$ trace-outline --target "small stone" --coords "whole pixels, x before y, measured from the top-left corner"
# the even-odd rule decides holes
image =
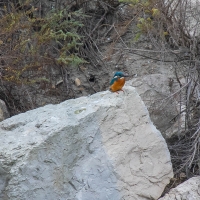
[[[81,84],[81,82],[79,78],[75,78],[75,84],[78,88]]]
[[[171,189],[165,196],[159,199],[160,200],[194,200],[199,200],[200,198],[200,178],[199,176],[197,177],[193,177],[179,185],[175,188]]]

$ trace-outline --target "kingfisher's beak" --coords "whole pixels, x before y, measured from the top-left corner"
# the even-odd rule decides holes
[[[137,74],[133,74],[127,75],[129,74],[124,74],[124,77],[137,77]]]

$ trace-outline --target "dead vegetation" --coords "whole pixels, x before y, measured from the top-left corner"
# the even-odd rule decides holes
[[[180,104],[179,117],[184,113],[185,119],[184,129],[182,129],[182,133],[179,133],[178,138],[175,142],[169,142],[169,148],[171,152],[173,165],[174,165],[174,172],[179,176],[181,172],[184,173],[187,178],[189,178],[195,175],[200,175],[200,154],[199,150],[200,124],[200,69],[200,64],[199,60],[200,56],[200,52],[198,48],[199,40],[199,14],[200,6],[198,2],[186,1],[177,0],[163,5],[165,6],[164,13],[166,21],[166,26],[169,33],[168,43],[174,47],[172,48],[179,51],[175,53],[176,57],[173,64],[178,83],[180,84],[179,103]],[[179,79],[180,74],[183,74],[185,81],[185,85],[183,85]]]
[[[80,1],[57,1],[53,2],[43,1],[19,1],[0,1],[1,24],[0,37],[0,55],[1,63],[0,67],[1,77],[1,85],[0,96],[6,103],[10,111],[11,116],[49,103],[58,103],[64,100],[77,97],[85,90],[90,94],[103,90],[104,87],[94,74],[87,74],[85,70],[88,64],[95,69],[103,71],[108,77],[107,67],[100,51],[99,46],[105,43],[107,38],[110,33],[116,26],[120,13],[118,9],[119,1],[99,1],[89,2],[84,0]],[[77,69],[87,81],[87,89],[81,86],[75,91],[72,86],[76,78],[70,76],[71,71]],[[115,41],[114,38],[109,42]]]

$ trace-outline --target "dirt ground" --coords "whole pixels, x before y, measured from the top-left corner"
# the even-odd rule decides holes
[[[161,57],[159,53],[150,53],[155,49],[152,45],[150,41],[144,38],[137,42],[133,43],[132,42],[134,34],[128,33],[114,44],[110,43],[100,48],[99,53],[104,63],[103,66],[99,66],[95,67],[88,65],[81,66],[77,68],[70,68],[69,72],[71,85],[75,98],[82,96],[91,95],[97,92],[103,91],[109,89],[109,83],[113,76],[116,71],[122,71],[130,75],[130,77],[125,79],[129,80],[135,77],[135,76],[139,77],[144,76],[150,74],[163,74],[169,77],[174,77],[174,70],[173,66],[168,63],[163,62]],[[74,83],[77,77],[80,81],[80,86],[78,86]],[[148,57],[143,57],[144,54]],[[149,52],[149,45],[151,49]],[[171,57],[165,59],[171,59]],[[154,60],[150,58],[156,58]],[[133,50],[137,49],[137,51]]]

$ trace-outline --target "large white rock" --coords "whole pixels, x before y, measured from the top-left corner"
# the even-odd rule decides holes
[[[69,100],[57,105],[50,105],[21,114],[8,119],[0,123],[0,199],[7,200],[53,200],[57,199],[62,200],[142,200],[152,198],[157,200],[173,175],[170,157],[165,141],[159,132],[151,122],[147,109],[139,96],[133,87],[125,87],[125,93],[121,92],[118,94],[107,91],[95,94],[89,97],[82,97],[77,99]]]
[[[175,188],[170,190],[170,192],[163,197],[158,200],[162,200],[195,200],[199,200],[200,198],[200,177],[193,177],[183,183],[179,185]]]

